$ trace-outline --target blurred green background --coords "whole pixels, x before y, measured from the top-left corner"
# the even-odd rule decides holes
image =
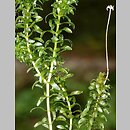
[[[77,90],[83,90],[84,92],[83,94],[77,97],[77,101],[84,107],[87,101],[88,89],[89,82],[94,78],[96,78],[98,73],[106,70],[105,57],[105,32],[108,13],[106,10],[107,5],[113,4],[112,5],[116,6],[115,0],[79,0],[78,6],[74,16],[71,16],[72,21],[76,24],[76,28],[73,32],[73,34],[65,35],[65,37],[70,38],[73,42],[73,50],[68,52],[63,53],[62,56],[65,61],[65,67],[68,67],[73,74],[74,72],[74,77],[67,81],[68,87],[68,91]],[[41,93],[39,89],[31,90],[31,87],[35,80],[32,73],[26,74],[27,66],[20,63],[16,59],[16,130],[45,130],[43,127],[33,128],[33,125],[43,117],[42,111],[35,111],[31,114],[30,111],[35,105]],[[110,83],[112,86],[111,93],[112,97],[110,103],[111,101],[110,115],[108,115],[108,120],[105,130],[116,130],[116,67],[116,63],[115,59],[116,55],[116,32],[115,34],[116,28],[116,16],[115,18],[116,11],[112,12],[109,30],[108,41],[109,57],[110,73],[109,77],[110,79]],[[50,10],[49,4],[53,1],[49,1],[44,6],[44,10],[45,12],[41,14],[44,17]],[[40,26],[42,27],[44,23],[41,23]],[[46,24],[45,27],[46,29]]]

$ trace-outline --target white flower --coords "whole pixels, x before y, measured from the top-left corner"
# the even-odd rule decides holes
[[[114,6],[110,5],[109,4],[106,8],[107,12],[110,8],[110,10],[114,11]]]

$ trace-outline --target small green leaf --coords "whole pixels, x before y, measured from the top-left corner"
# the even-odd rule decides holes
[[[60,129],[67,129],[62,125],[57,125],[57,128]]]
[[[81,118],[78,122],[79,125],[85,123],[86,123],[86,118]]]
[[[54,37],[53,35],[52,40],[54,43],[58,41],[58,39],[55,35]]]
[[[91,90],[95,89],[95,86],[94,85],[90,85],[88,89]]]
[[[53,52],[53,49],[50,47],[45,48],[47,49],[52,52]]]
[[[101,114],[103,111],[101,107],[98,107],[97,109]]]
[[[16,28],[24,28],[23,24],[22,23],[18,23],[17,25],[16,23]]]
[[[43,123],[47,122],[47,118],[45,116],[42,120]]]
[[[61,106],[60,111],[60,113],[66,113],[67,109],[66,108],[62,108]],[[64,103],[60,103],[62,104]],[[63,106],[64,106],[65,105],[63,105]]]
[[[93,93],[92,96],[95,101],[97,97],[97,94],[95,93]]]
[[[58,68],[60,72],[62,72],[66,74],[68,74],[68,72],[66,68]]]
[[[42,43],[38,42],[37,43],[36,41],[35,46],[42,46]]]
[[[102,122],[98,125],[101,127],[101,130],[104,130],[104,124]]]
[[[32,90],[33,90],[36,84],[40,82],[38,81],[36,81],[32,86]]]
[[[48,13],[50,14],[46,15],[45,20],[46,24],[47,22],[47,20],[48,16],[52,15],[52,13]]]
[[[34,39],[42,43],[44,43],[43,39],[38,37],[35,37]]]
[[[44,96],[43,96],[41,97],[40,97],[37,103],[37,107],[38,106],[47,98]]]
[[[43,88],[43,86],[39,84],[37,84],[34,86],[41,88]]]
[[[39,126],[43,124],[42,123],[44,122],[40,121],[38,122],[34,125],[34,129],[35,128]]]
[[[66,118],[63,116],[58,116],[56,120],[59,121],[66,121]]]
[[[92,117],[89,121],[89,122],[92,127],[93,122],[93,118]]]
[[[32,26],[34,27],[35,31],[41,34],[42,33],[42,29],[37,25]]]
[[[81,114],[81,118],[85,117],[88,113],[90,107],[87,106],[87,108],[85,108],[83,112]]]
[[[98,94],[101,94],[102,93],[101,86],[98,84],[96,84],[96,86]]]
[[[34,43],[35,41],[36,40],[29,39],[28,42],[30,43]]]
[[[47,128],[48,128],[47,120],[45,116],[42,120],[42,121],[37,122],[34,126],[35,128],[41,125]]]
[[[73,95],[81,95],[79,94],[83,93],[83,91],[74,91],[70,93],[71,97]]]
[[[53,81],[51,81],[50,84],[51,85],[53,89],[60,90],[60,87]]]
[[[36,68],[40,63],[42,59],[40,58],[38,58],[35,63]],[[39,76],[40,76],[40,75],[39,74]]]
[[[66,27],[64,28],[63,29],[63,30],[69,33],[72,33],[72,30],[70,28]]]
[[[103,111],[107,114],[109,114],[109,111],[107,109],[103,109]]]
[[[53,23],[52,25],[52,20],[49,20],[49,25],[52,29]]]
[[[56,112],[54,111],[52,111],[53,121],[56,119]]]
[[[36,18],[36,22],[39,22],[43,20],[43,18],[42,17],[37,15],[38,16],[33,16]]]
[[[99,84],[96,84],[96,87],[97,89],[101,87],[100,86]]]
[[[49,25],[51,28],[51,30],[53,30],[55,26],[52,21],[53,20],[49,20]]]
[[[65,77],[65,78],[69,78],[73,77],[73,74],[67,74]]]
[[[40,74],[36,74],[33,76],[38,77],[40,76]]]
[[[64,50],[68,50],[68,51],[73,49],[69,46],[64,46],[63,48]]]
[[[104,99],[106,99],[108,96],[106,94],[102,94],[101,98]]]
[[[107,119],[105,115],[101,115],[100,117],[107,122]]]
[[[34,67],[30,67],[27,71],[28,74],[33,68],[34,70]]]
[[[73,16],[74,14],[74,12],[72,8],[70,11],[70,12]]]
[[[103,101],[100,101],[100,105],[105,106],[107,104]]]
[[[43,124],[41,125],[48,129],[49,128],[48,124]]]
[[[93,114],[94,118],[96,118],[98,114],[99,113],[95,112]]]
[[[40,50],[39,53],[39,57],[43,56],[41,55],[44,54],[44,57],[47,53],[43,50]]]
[[[104,86],[108,89],[110,89],[111,86],[110,85],[106,85]]]
[[[42,109],[40,110],[47,111],[41,107],[35,107],[31,109],[30,112],[30,113],[35,110],[38,109]]]

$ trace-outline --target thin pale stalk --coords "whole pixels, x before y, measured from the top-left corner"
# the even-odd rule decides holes
[[[104,85],[108,79],[109,73],[109,63],[108,50],[108,37],[107,39],[108,35],[108,32],[109,26],[111,15],[111,11],[114,10],[113,6],[111,5],[107,7],[107,11],[109,8],[109,12],[108,19],[106,29],[105,42],[105,46],[106,50],[105,48],[106,62],[106,80],[104,81]]]

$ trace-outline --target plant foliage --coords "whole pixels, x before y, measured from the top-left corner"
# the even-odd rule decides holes
[[[105,73],[100,73],[96,80],[94,80],[90,83],[89,90],[90,90],[89,99],[85,109],[84,109],[82,113],[80,106],[76,101],[75,96],[81,94],[81,91],[74,91],[68,94],[66,83],[67,79],[73,76],[67,68],[63,67],[64,62],[60,56],[60,53],[64,51],[68,51],[72,50],[71,40],[64,38],[64,32],[71,34],[73,29],[76,27],[69,17],[70,14],[74,16],[74,11],[76,10],[75,6],[79,2],[76,0],[56,0],[51,4],[52,12],[45,17],[45,21],[48,25],[50,29],[48,30],[42,30],[37,23],[43,21],[43,19],[38,13],[38,11],[44,11],[42,4],[49,0],[16,0],[16,20],[15,53],[18,60],[25,63],[29,66],[28,73],[31,69],[33,71],[36,78],[37,79],[31,88],[33,89],[37,87],[43,91],[43,94],[38,100],[35,107],[31,111],[31,112],[36,109],[42,109],[47,115],[34,125],[35,128],[41,125],[47,129],[52,130],[54,125],[52,124],[56,123],[56,129],[62,129],[66,130],[79,129],[83,127],[87,130],[99,129],[104,130],[104,120],[106,121],[105,113],[108,113],[108,100],[110,96],[109,90],[110,86],[104,84],[105,78]],[[47,32],[52,37],[46,40],[45,35]],[[77,105],[79,109],[72,111]],[[46,106],[43,106],[43,102],[46,102]]]
[[[104,122],[107,121],[106,114],[109,114],[109,110],[108,110],[110,106],[109,102],[108,104],[110,98],[110,94],[109,89],[110,91],[110,85],[108,85],[104,84],[105,80],[106,80],[105,77],[105,73],[100,72],[99,75],[96,80],[92,80],[92,82],[90,84],[89,88],[90,92],[89,95],[89,99],[87,103],[86,107],[81,114],[79,122],[78,121],[79,127],[83,127],[86,130],[104,130]]]

